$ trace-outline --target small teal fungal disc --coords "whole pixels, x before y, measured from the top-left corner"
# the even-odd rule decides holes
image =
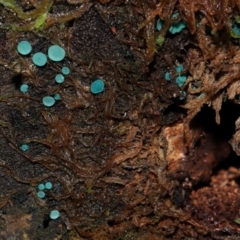
[[[166,73],[165,74],[165,79],[166,81],[170,81],[171,77],[170,73],[168,72]]]
[[[66,54],[64,49],[61,47],[57,45],[53,45],[49,47],[48,52],[48,57],[53,61],[62,61],[64,58]]]
[[[20,148],[21,150],[25,152],[26,151],[30,148],[29,147],[27,144],[23,144]]]
[[[57,101],[57,100],[61,100],[61,98],[59,94],[57,93],[58,94],[54,94],[53,98]]]
[[[183,65],[181,64],[175,67],[175,68],[178,74],[179,73],[183,70]]]
[[[46,107],[50,107],[54,105],[55,103],[55,99],[54,98],[50,96],[47,96],[42,99],[42,102]]]
[[[55,81],[58,83],[63,83],[65,80],[64,76],[61,74],[57,74],[55,77]]]
[[[156,24],[156,28],[159,32],[162,28],[163,26],[163,21],[160,19],[158,19]]]
[[[181,87],[182,87],[186,81],[187,78],[186,75],[180,75],[176,78],[176,82],[180,88]]]
[[[90,89],[93,94],[97,94],[103,92],[104,88],[104,82],[102,80],[98,79],[99,80],[95,80],[91,85],[91,88]]]
[[[47,63],[47,59],[46,55],[41,52],[38,52],[34,54],[32,58],[33,63],[37,66],[41,67],[43,66]]]
[[[27,55],[32,51],[32,47],[30,43],[29,42],[24,40],[24,41],[19,42],[17,48],[18,52],[22,55]]]
[[[177,12],[176,12],[172,14],[171,19],[175,19],[179,17],[179,13]]]
[[[22,93],[26,93],[28,90],[29,86],[26,84],[22,84],[20,88],[20,90]]]
[[[64,67],[62,68],[62,72],[64,75],[68,75],[70,73],[70,69],[68,67]]]
[[[47,182],[45,185],[45,188],[49,190],[52,188],[52,183],[51,182]]]
[[[45,197],[45,193],[42,191],[38,191],[37,196],[40,198],[44,198]]]
[[[180,91],[180,100],[182,100],[186,98],[187,94],[185,91]]]
[[[40,184],[39,183],[38,188],[40,191],[44,190],[45,187],[44,184]]]
[[[238,37],[240,37],[240,29],[239,24],[234,23],[232,28],[232,32]]]
[[[174,25],[170,26],[169,31],[170,33],[175,34],[181,32],[186,26],[186,22],[185,22],[181,20],[181,21],[178,22],[173,24]]]
[[[198,97],[198,99],[202,99],[205,95],[205,93],[201,93]]]
[[[50,218],[54,220],[58,218],[60,215],[59,211],[57,210],[52,210],[49,215]]]

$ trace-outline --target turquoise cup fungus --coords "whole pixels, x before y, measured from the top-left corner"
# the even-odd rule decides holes
[[[44,198],[45,197],[45,193],[42,191],[38,191],[37,196],[40,198]]]
[[[156,28],[158,31],[162,31],[161,30],[163,26],[163,21],[160,19],[158,19],[156,23]]]
[[[55,81],[58,83],[63,83],[65,80],[64,76],[61,74],[57,74],[55,77]]]
[[[41,67],[45,65],[47,62],[47,58],[45,54],[41,52],[38,52],[34,54],[32,58],[33,63],[37,66]]]
[[[202,93],[196,98],[201,99],[205,97],[205,93]]]
[[[175,34],[180,32],[187,26],[186,23],[187,22],[185,22],[182,20],[178,22],[173,24],[173,25],[170,26],[169,31],[171,34]]]
[[[67,67],[63,67],[62,69],[62,73],[65,75],[69,75],[70,73],[70,69]]]
[[[183,68],[183,65],[181,64],[177,65],[175,68],[177,73],[178,73],[182,72]]]
[[[176,12],[172,14],[171,19],[175,19],[179,17],[179,13],[177,12]]]
[[[47,182],[45,185],[45,188],[49,190],[52,189],[52,185],[53,186],[51,182]]]
[[[30,43],[29,42],[24,40],[24,41],[19,42],[17,48],[18,52],[22,55],[26,55],[30,54],[31,50],[32,52],[32,47]]]
[[[184,100],[186,98],[187,94],[185,91],[180,91],[180,95],[179,100]]]
[[[57,45],[53,45],[49,47],[48,51],[48,55],[49,59],[53,60],[51,61],[57,61],[55,62],[61,61],[63,60],[66,54],[65,50],[61,47]]]
[[[176,78],[176,82],[179,87],[182,87],[186,81],[187,78],[186,75],[182,74],[184,75],[180,75]]]
[[[26,151],[30,148],[29,147],[27,144],[23,144],[20,148],[21,150],[25,152]]]
[[[27,93],[28,91],[29,86],[26,84],[22,84],[20,87],[20,91],[23,93]]]
[[[40,184],[39,183],[38,188],[40,191],[44,190],[45,187],[44,184]]]
[[[57,219],[60,215],[59,211],[57,210],[52,210],[49,215],[50,219],[54,219],[53,220]]]
[[[104,91],[104,82],[100,79],[95,80],[93,83],[92,83],[90,88],[91,92],[91,93],[96,94],[100,93]]]
[[[234,23],[232,27],[231,32],[230,32],[232,37],[236,38],[240,38],[240,28],[239,24],[235,23]]]
[[[170,81],[171,77],[171,74],[168,72],[166,72],[164,76],[164,77],[166,81]]]
[[[53,97],[57,102],[57,100],[61,100],[61,98],[59,94],[57,93],[53,95]]]
[[[47,107],[51,107],[52,106],[55,104],[55,99],[53,97],[49,96],[45,96],[42,100],[43,105]]]

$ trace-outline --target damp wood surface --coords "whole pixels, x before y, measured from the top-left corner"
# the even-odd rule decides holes
[[[68,240],[86,239],[91,240],[125,240],[240,239],[239,165],[240,145],[239,129],[240,95],[240,44],[236,29],[240,21],[240,5],[238,1],[216,0],[212,1],[158,0],[143,1],[105,0],[34,0],[0,1],[0,195],[0,239],[49,240],[61,239]],[[41,52],[47,55],[50,45],[58,45],[66,51],[66,57],[61,61],[52,61],[48,58],[47,63],[42,67],[35,66],[31,59],[34,53]],[[24,40],[31,42],[32,52],[24,57],[17,50],[18,43]],[[53,187],[45,192],[45,198],[38,198],[38,184],[51,182]],[[60,98],[51,108],[43,105],[42,98],[59,94]],[[62,67],[68,67],[70,71],[62,84],[56,83],[55,76],[61,72]],[[100,79],[105,87],[97,94],[91,93],[91,83]],[[178,26],[179,21],[185,26],[175,34],[168,31],[170,27]],[[61,213],[58,219],[50,219],[49,214],[55,208]],[[23,83],[29,85],[26,93],[19,91]],[[157,21],[162,21],[162,29],[157,29]],[[29,149],[23,150],[22,145],[27,145]]]

